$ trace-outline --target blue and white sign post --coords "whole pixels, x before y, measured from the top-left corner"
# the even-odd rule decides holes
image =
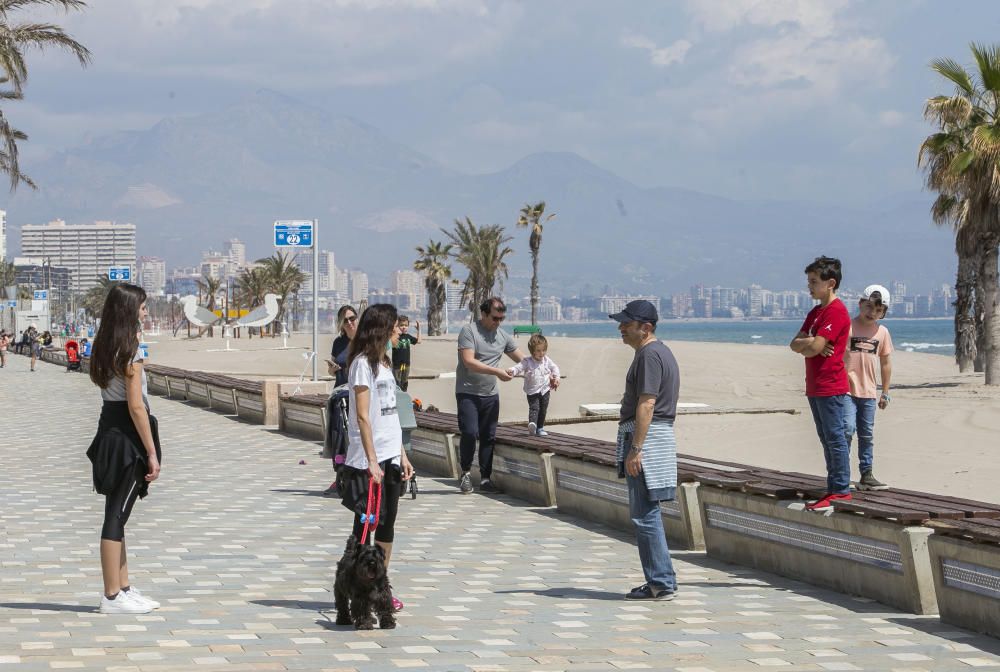
[[[318,229],[318,220],[279,220],[274,222],[274,247],[299,248],[312,248],[312,381],[318,381]]]
[[[34,290],[33,295],[33,300],[38,301],[48,301],[48,290]]]
[[[127,266],[122,267],[109,267],[108,272],[108,279],[112,281],[116,281],[131,282],[131,267]]]

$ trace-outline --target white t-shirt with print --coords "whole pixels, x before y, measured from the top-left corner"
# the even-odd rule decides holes
[[[363,470],[368,468],[368,461],[362,444],[357,415],[358,407],[356,395],[356,387],[366,387],[369,391],[369,403],[368,416],[372,428],[373,440],[376,456],[379,462],[392,459],[395,464],[399,464],[402,445],[402,432],[396,405],[396,384],[391,368],[379,364],[377,375],[374,375],[368,359],[360,355],[351,363],[348,374],[349,398],[349,445],[345,460],[348,466]]]

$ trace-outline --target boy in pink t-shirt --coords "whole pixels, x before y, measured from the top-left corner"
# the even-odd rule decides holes
[[[847,440],[849,445],[856,430],[858,437],[858,456],[861,476],[857,483],[858,490],[886,490],[888,486],[878,481],[873,474],[873,442],[876,407],[885,410],[890,402],[889,389],[892,369],[890,356],[893,351],[892,339],[887,328],[878,321],[886,316],[891,296],[886,288],[878,284],[867,286],[860,299],[858,315],[852,320],[850,341],[846,361],[847,372],[850,385],[850,398],[853,407],[849,410]],[[882,392],[879,396],[876,369],[880,372]]]

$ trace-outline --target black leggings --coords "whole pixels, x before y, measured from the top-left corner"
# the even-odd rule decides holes
[[[393,543],[394,537],[394,526],[398,509],[398,504],[402,489],[402,484],[399,467],[395,466],[389,460],[381,463],[384,476],[380,517],[381,523],[375,528],[374,535],[376,541],[389,544]],[[364,528],[359,515],[355,514],[353,530],[353,534],[360,544]],[[371,535],[371,527],[368,534]]]
[[[114,491],[106,495],[105,516],[101,534],[101,538],[113,541],[122,541],[124,537],[124,528],[128,520],[148,470],[146,465],[141,461],[137,460],[131,473],[125,474]]]

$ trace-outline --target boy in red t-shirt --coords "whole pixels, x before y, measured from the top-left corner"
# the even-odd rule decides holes
[[[791,349],[805,357],[806,375],[806,393],[820,440],[823,447],[827,471],[827,493],[817,501],[807,504],[806,509],[814,511],[832,510],[834,501],[851,500],[849,446],[846,439],[850,388],[844,361],[850,333],[851,320],[846,307],[836,294],[841,281],[841,263],[838,259],[821,256],[805,268],[810,296],[820,302],[808,314],[800,330],[790,344]]]

